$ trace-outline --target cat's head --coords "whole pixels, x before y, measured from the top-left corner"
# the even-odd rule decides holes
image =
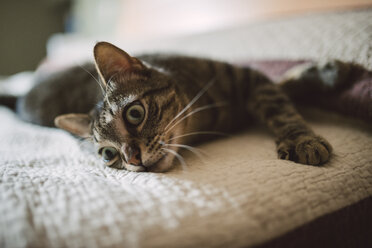
[[[182,124],[168,131],[167,126],[176,115],[181,107],[177,100],[177,91],[171,77],[165,73],[147,66],[137,58],[132,57],[122,50],[107,42],[99,42],[94,49],[94,54],[96,65],[104,90],[104,98],[97,108],[89,114],[70,114],[59,116],[55,119],[56,126],[82,137],[92,137],[98,146],[98,152],[107,165],[117,168],[124,168],[131,171],[164,171],[170,168],[174,159],[176,148],[165,144],[172,142],[172,138],[180,134]]]

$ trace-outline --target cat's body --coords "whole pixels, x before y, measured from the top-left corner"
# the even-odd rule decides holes
[[[110,44],[102,42],[95,46],[95,57],[97,69],[102,82],[101,86],[89,75],[98,76],[93,65],[85,64],[86,72],[80,68],[72,68],[64,72],[45,79],[37,85],[25,96],[18,101],[17,108],[22,119],[38,124],[51,126],[55,120],[56,125],[82,137],[92,137],[100,146],[99,150],[109,166],[136,171],[164,171],[170,168],[174,159],[179,157],[178,150],[186,145],[200,141],[211,136],[212,132],[231,132],[246,126],[250,118],[254,118],[262,122],[275,134],[279,158],[307,164],[318,165],[328,161],[332,148],[326,140],[314,134],[297,112],[289,99],[278,86],[273,84],[267,77],[252,69],[205,59],[179,56],[151,55],[134,58]]]

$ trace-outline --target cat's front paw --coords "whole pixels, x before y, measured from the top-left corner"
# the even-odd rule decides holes
[[[304,164],[315,165],[320,165],[328,161],[330,157],[332,150],[332,146],[323,138],[319,136],[311,135],[304,136],[300,136],[294,140],[285,140],[279,143],[277,147],[278,155],[280,159],[290,160],[296,162]]]

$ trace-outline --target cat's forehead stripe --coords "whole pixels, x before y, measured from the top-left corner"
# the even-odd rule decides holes
[[[106,102],[108,107],[112,112],[112,113],[116,114],[123,108],[127,105],[136,100],[138,98],[134,95],[132,95],[124,96],[119,95],[114,97],[113,96],[109,97],[109,96],[106,97],[105,102]]]
[[[162,87],[156,88],[152,88],[148,90],[142,94],[142,97],[147,97],[145,96],[159,94],[163,91],[165,91],[169,89],[170,87],[170,85],[167,85]]]

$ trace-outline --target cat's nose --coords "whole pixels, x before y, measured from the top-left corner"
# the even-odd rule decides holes
[[[141,153],[139,148],[135,146],[131,146],[127,145],[128,146],[124,146],[122,149],[125,159],[127,163],[132,165],[139,166],[141,165]]]

